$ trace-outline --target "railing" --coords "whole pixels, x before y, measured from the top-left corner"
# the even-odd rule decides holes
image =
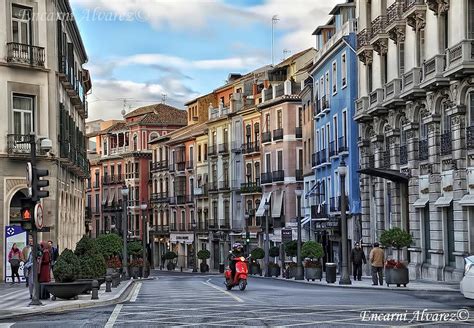
[[[365,46],[369,45],[369,41],[371,36],[370,31],[369,29],[362,29],[357,35],[357,45],[358,49]]]
[[[314,167],[318,165],[317,163],[317,159],[318,155],[317,153],[313,153],[312,156],[312,167]]]
[[[397,20],[401,20],[402,19],[403,11],[403,4],[397,1],[394,2],[394,3],[387,8],[387,21],[390,23]]]
[[[303,131],[302,132],[302,127],[296,127],[295,130],[295,137],[299,139],[303,138],[302,137]]]
[[[455,45],[447,50],[447,60],[446,58],[447,65],[447,69],[451,69],[458,65],[458,66],[462,63],[472,61],[474,60],[474,40],[465,40],[456,45]]]
[[[185,201],[187,204],[191,204],[194,203],[194,195],[192,194],[187,195],[185,197]]]
[[[441,154],[443,155],[447,155],[451,154],[452,150],[452,136],[451,131],[450,131],[443,133],[441,136]]]
[[[382,15],[377,17],[371,22],[371,34],[372,38],[376,37],[378,34],[385,33],[385,29],[387,22],[387,16]]]
[[[466,127],[466,144],[468,149],[474,149],[474,126],[468,126],[470,127]]]
[[[122,175],[104,175],[102,178],[102,182],[104,185],[113,184],[123,184],[125,180],[124,176]]]
[[[248,143],[244,143],[242,146],[242,151],[244,154],[248,154],[261,151],[260,150],[260,146],[259,142],[252,142]]]
[[[194,167],[194,161],[192,160],[188,161],[186,163],[186,169],[188,170],[192,170]]]
[[[29,154],[30,152],[30,144],[28,143],[30,139],[30,135],[12,134],[8,134],[7,137],[8,153],[11,154]],[[37,148],[37,154],[38,152],[38,146]]]
[[[7,62],[25,64],[33,66],[44,67],[45,59],[45,52],[43,47],[41,47],[25,44],[14,42],[8,42],[7,45]]]
[[[335,142],[336,141],[331,141],[329,144],[329,156],[330,158],[337,155],[337,146]]]
[[[169,225],[165,225],[161,224],[163,225],[154,225],[153,228],[155,233],[168,233],[170,231],[170,227]]]
[[[209,192],[214,192],[218,191],[218,182],[216,181],[211,181],[213,182],[209,182]]]
[[[272,182],[272,172],[265,172],[261,174],[261,184],[273,183]]]
[[[340,153],[344,152],[348,152],[347,138],[344,136],[338,138],[338,152]]]
[[[327,162],[327,154],[326,149],[322,149],[324,150],[320,150],[317,154],[318,154],[317,159],[317,164],[320,165]]]
[[[186,164],[183,160],[182,162],[178,162],[174,165],[176,166],[176,171],[181,172],[185,171]]]
[[[388,169],[390,169],[391,165],[391,162],[390,149],[386,149],[383,153],[383,168]]]
[[[400,155],[400,165],[404,165],[408,163],[408,158],[407,145],[403,145],[399,147]]]
[[[285,174],[284,170],[277,170],[272,172],[272,176],[273,182],[279,182],[284,181]]]
[[[240,188],[242,194],[249,193],[258,193],[262,191],[261,184],[260,186],[260,181],[255,181],[257,182],[253,182],[241,183],[241,187]]]
[[[217,154],[217,146],[215,145],[210,145],[208,148],[208,156],[216,156]]]
[[[219,184],[219,190],[229,190],[230,188],[229,180],[223,180],[225,181],[220,181]]]
[[[199,221],[198,220],[197,231],[202,232],[204,232],[208,230],[208,223],[205,221]]]
[[[271,132],[263,132],[262,135],[262,143],[267,143],[272,141],[271,134]]]
[[[331,212],[336,212],[340,210],[339,202],[338,201],[338,197],[332,197],[329,199],[330,211]]]
[[[221,229],[230,229],[230,219],[229,217],[225,217],[223,221],[222,220],[222,224],[218,227]]]
[[[177,200],[176,197],[169,197],[168,199],[168,203],[171,205],[175,205]]]
[[[209,219],[209,221],[208,228],[213,230],[218,229],[217,219]]]
[[[328,208],[327,204],[319,204],[317,205],[312,205],[311,208],[311,217],[314,218],[327,218],[328,214]]]
[[[152,193],[151,196],[151,202],[154,203],[167,203],[169,198],[168,193],[163,192],[161,193]]]
[[[428,148],[428,139],[421,139],[423,140],[419,140],[419,160],[427,160],[429,155]]]
[[[278,140],[282,140],[283,138],[283,128],[281,128],[273,130],[273,139],[274,141]]]
[[[321,99],[321,103],[322,111],[327,110],[325,109],[329,109],[329,101],[326,95],[323,95]]]
[[[219,153],[222,154],[227,153],[229,152],[228,143],[223,143],[218,145],[219,149]]]
[[[172,163],[170,164],[169,165],[169,170],[168,168],[169,172],[175,172],[175,165],[176,164]]]
[[[299,169],[298,169],[294,171],[296,172],[295,173],[296,181],[302,181],[304,180],[303,175],[303,170]]]
[[[444,54],[442,55],[437,55],[432,58],[427,60],[423,63],[422,70],[422,81],[425,81],[431,78],[438,77],[436,76],[442,77],[442,75],[445,69],[446,57]]]
[[[170,223],[169,228],[170,226],[170,231],[176,231],[178,230],[177,225],[175,222],[171,222],[173,223]]]

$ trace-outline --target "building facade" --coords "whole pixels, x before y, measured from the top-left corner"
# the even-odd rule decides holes
[[[410,277],[444,281],[459,281],[463,274],[463,257],[474,252],[472,186],[472,114],[474,109],[472,76],[474,65],[473,53],[474,23],[472,16],[474,0],[453,1],[446,0],[372,1],[358,0],[358,19],[359,93],[355,118],[359,124],[361,167],[362,229],[364,242],[367,246],[378,239],[384,230],[396,226],[410,232],[414,244],[400,255],[409,263]]]
[[[92,88],[89,73],[82,66],[88,59],[76,22],[72,18],[72,11],[68,0],[45,1],[6,0],[0,6],[0,30],[5,31],[0,36],[0,112],[5,119],[0,123],[0,187],[2,191],[0,195],[0,228],[3,241],[5,237],[5,226],[19,225],[21,205],[20,200],[28,195],[25,173],[25,166],[30,157],[30,146],[21,142],[28,141],[30,132],[35,132],[37,140],[48,139],[52,140],[52,147],[48,154],[37,148],[38,167],[48,169],[49,197],[42,199],[45,215],[45,226],[50,227],[50,233],[40,233],[39,240],[53,240],[61,249],[72,248],[86,230],[84,204],[84,179],[89,173],[84,135],[87,106],[86,93]],[[4,258],[0,263],[0,277],[4,279]],[[36,19],[39,17],[60,17],[56,20]],[[0,244],[0,253],[5,254],[4,243]],[[61,17],[69,17],[62,21]]]

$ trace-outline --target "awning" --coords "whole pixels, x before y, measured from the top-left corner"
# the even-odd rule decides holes
[[[256,212],[256,217],[263,217],[265,214],[265,203],[270,201],[271,193],[273,192],[267,192],[266,194],[265,192],[261,200],[258,208]]]
[[[317,194],[316,193],[316,192],[320,184],[320,181],[317,181],[313,186],[313,187],[309,188],[311,189],[307,191],[304,197],[306,198],[304,199],[307,199]]]
[[[103,195],[102,204],[104,207],[107,203],[108,197],[107,189],[106,191],[104,191]]]
[[[424,208],[427,204],[429,202],[429,198],[427,197],[421,197],[416,200],[413,205],[416,208]]]
[[[459,202],[460,205],[463,206],[474,206],[474,195],[470,194],[468,194],[464,196],[463,197]]]
[[[366,169],[361,169],[357,171],[359,173],[377,177],[380,177],[394,182],[403,183],[408,183],[409,177],[405,174],[401,173],[400,171],[388,169],[368,168]]]
[[[449,207],[451,204],[453,200],[453,196],[447,197],[442,196],[437,199],[434,205],[437,207]]]
[[[275,194],[273,198],[272,214],[272,218],[279,218],[281,217],[282,205],[283,195],[284,191],[278,190],[279,191],[275,191]]]
[[[115,192],[112,191],[110,192],[109,193],[108,206],[111,207],[113,203],[115,196]]]

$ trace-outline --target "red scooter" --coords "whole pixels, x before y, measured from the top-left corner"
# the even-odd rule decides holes
[[[233,287],[238,286],[241,291],[244,291],[247,285],[248,266],[248,262],[245,257],[237,257],[232,260],[236,261],[236,271],[233,281],[232,278],[232,272],[229,267],[225,272],[225,279],[226,279],[225,283],[227,290],[231,290]]]

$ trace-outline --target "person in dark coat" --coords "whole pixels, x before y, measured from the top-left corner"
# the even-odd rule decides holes
[[[42,255],[40,261],[40,268],[38,281],[41,283],[49,283],[51,280],[51,249],[50,245],[46,242],[41,242],[41,247]],[[41,284],[40,293],[40,299],[49,299],[49,294],[46,290],[42,284]]]
[[[366,258],[364,252],[360,246],[361,245],[357,242],[351,252],[351,261],[353,265],[353,269],[354,281],[356,280],[361,281],[362,271],[362,263],[366,264]]]

